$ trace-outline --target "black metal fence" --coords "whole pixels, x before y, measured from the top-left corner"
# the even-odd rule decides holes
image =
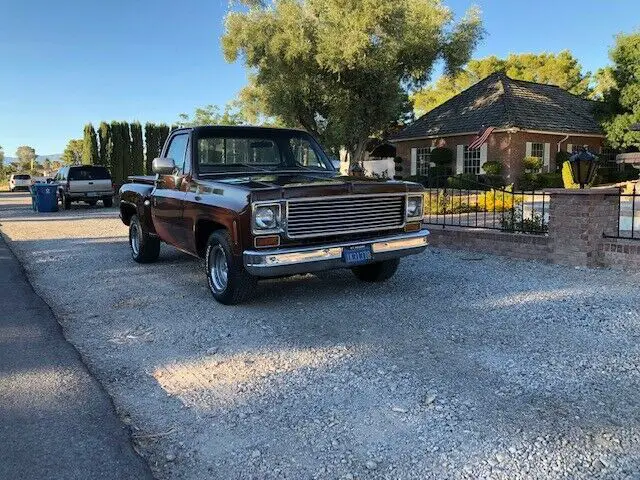
[[[634,184],[630,192],[626,193],[623,192],[618,195],[618,209],[617,232],[607,232],[605,236],[611,238],[623,238],[627,239],[640,240],[640,190],[637,184]]]
[[[488,185],[477,182],[464,181],[464,184],[440,188],[426,188],[424,222],[428,224],[445,227],[449,226],[492,229],[516,233],[546,234],[548,230],[549,195],[541,191],[513,191],[508,188],[493,188]]]

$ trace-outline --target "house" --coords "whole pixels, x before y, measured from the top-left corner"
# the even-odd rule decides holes
[[[428,175],[430,164],[430,151],[437,147],[447,147],[453,151],[455,162],[453,166],[455,173],[483,174],[482,165],[487,161],[499,161],[503,163],[505,180],[512,183],[523,171],[522,163],[525,156],[540,157],[543,161],[543,171],[556,172],[556,155],[558,151],[573,152],[586,145],[592,153],[602,153],[605,137],[593,113],[594,102],[574,95],[556,86],[511,79],[501,71],[487,77],[424,115],[388,139],[396,146],[398,156],[403,158],[403,175]],[[472,149],[468,148],[485,126],[494,128],[480,148]]]

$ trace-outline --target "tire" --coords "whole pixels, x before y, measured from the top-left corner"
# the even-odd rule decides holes
[[[71,207],[71,199],[67,195],[63,194],[62,199],[63,206],[65,210],[69,210]]]
[[[103,201],[104,207],[109,208],[113,206],[113,199],[111,198],[104,198]]]
[[[129,231],[129,243],[133,260],[139,263],[150,263],[155,261],[158,259],[160,251],[160,239],[152,236],[145,232],[137,215],[133,215],[130,220]]]
[[[367,282],[382,282],[391,278],[397,270],[401,259],[391,259],[371,264],[354,267],[353,266],[352,271],[359,280]]]
[[[85,202],[91,206],[95,206],[97,203],[97,201],[95,200],[92,200]]]
[[[208,283],[211,293],[218,302],[227,305],[235,305],[243,302],[254,292],[258,279],[248,273],[241,262],[232,254],[230,234],[225,230],[217,230],[210,235],[207,243],[205,257],[205,264]]]

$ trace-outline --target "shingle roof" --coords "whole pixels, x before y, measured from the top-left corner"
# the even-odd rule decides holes
[[[502,72],[497,72],[487,77],[424,115],[390,138],[393,142],[405,139],[449,134],[477,132],[484,126],[492,126],[496,128],[516,128],[546,131],[601,134],[603,133],[593,114],[593,108],[597,103],[574,95],[556,86],[511,79]]]

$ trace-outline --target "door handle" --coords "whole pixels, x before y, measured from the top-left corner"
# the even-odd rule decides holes
[[[200,201],[202,197],[198,195],[197,194],[194,198],[196,201]]]

